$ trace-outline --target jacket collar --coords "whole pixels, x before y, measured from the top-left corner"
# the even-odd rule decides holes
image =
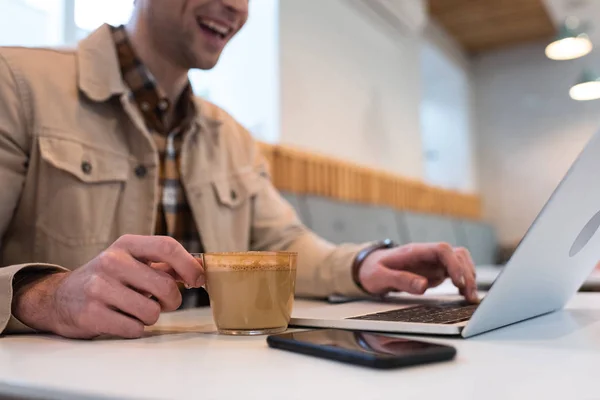
[[[78,74],[78,84],[81,91],[92,100],[100,102],[105,101],[114,95],[119,95],[124,93],[128,90],[122,78],[119,66],[118,58],[109,25],[104,24],[79,43],[77,52]]]
[[[99,102],[103,102],[115,95],[121,95],[129,91],[122,77],[116,49],[110,27],[104,24],[79,43],[77,52],[78,74],[78,87],[89,99]],[[205,115],[205,108],[202,100],[196,97],[196,121],[200,128],[217,136],[221,129],[222,121],[216,120]]]

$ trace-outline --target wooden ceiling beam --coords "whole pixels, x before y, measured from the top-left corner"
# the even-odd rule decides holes
[[[529,8],[524,7],[522,10],[512,9],[496,10],[475,10],[467,13],[455,12],[445,14],[443,18],[444,24],[453,27],[467,24],[471,25],[475,24],[480,25],[490,22],[506,23],[514,19],[529,19],[534,18],[548,20],[542,16],[533,8]]]
[[[543,38],[551,37],[555,32],[555,28],[541,0],[429,0],[430,14],[469,52],[480,52],[489,49],[495,49],[504,45],[513,45]]]

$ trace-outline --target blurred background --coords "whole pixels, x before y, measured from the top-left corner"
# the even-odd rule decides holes
[[[595,71],[600,71],[600,54],[593,46],[600,43],[600,1],[591,0],[251,0],[249,22],[229,46],[213,71],[191,71],[190,77],[196,93],[226,109],[266,145],[290,147],[333,158],[374,171],[478,199],[477,211],[471,217],[492,227],[498,246],[510,246],[519,241],[588,139],[600,126],[600,95]],[[133,0],[0,0],[0,45],[39,46],[71,46],[103,23],[119,24],[126,22],[132,9]],[[396,197],[388,206],[401,202]]]

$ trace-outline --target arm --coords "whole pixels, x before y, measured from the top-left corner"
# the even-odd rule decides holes
[[[181,296],[176,281],[182,281],[192,288],[204,285],[202,266],[178,243],[169,237],[151,237],[123,236],[90,262],[72,272],[57,266],[41,264],[14,265],[0,268],[0,334],[41,331],[54,333],[71,338],[91,338],[101,335],[135,338],[143,335],[144,327],[155,323],[161,311],[174,311],[181,303]],[[4,236],[11,222],[25,183],[31,145],[31,112],[28,108],[28,95],[22,77],[11,67],[0,50],[0,183],[0,237]]]
[[[2,185],[0,192],[0,238],[4,235],[11,220],[21,193],[27,170],[27,166],[30,143],[29,129],[23,100],[24,92],[17,82],[17,78],[0,53],[0,181]],[[16,319],[12,313],[14,290],[31,283],[32,279],[41,277],[60,270],[58,267],[45,265],[18,265],[0,268],[0,334],[31,330]]]
[[[298,260],[296,294],[301,296],[312,297],[324,297],[334,294],[350,296],[367,296],[353,281],[351,268],[358,252],[368,245],[345,245],[337,246],[317,236],[303,225],[293,209],[274,187],[269,178],[265,161],[261,154],[259,149],[255,147],[255,167],[262,172],[258,192],[254,200],[253,218],[251,230],[251,249],[256,250],[290,251],[299,253]]]

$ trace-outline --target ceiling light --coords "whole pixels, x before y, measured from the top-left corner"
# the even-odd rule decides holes
[[[588,70],[584,71],[577,84],[576,84],[571,88],[569,93],[571,98],[575,100],[582,101],[586,101],[591,100],[600,99],[600,76]]]
[[[547,57],[554,60],[569,60],[582,57],[590,53],[593,48],[593,45],[587,34],[583,32],[583,29],[578,19],[574,17],[569,17],[561,27],[555,40],[546,47],[545,52]]]

